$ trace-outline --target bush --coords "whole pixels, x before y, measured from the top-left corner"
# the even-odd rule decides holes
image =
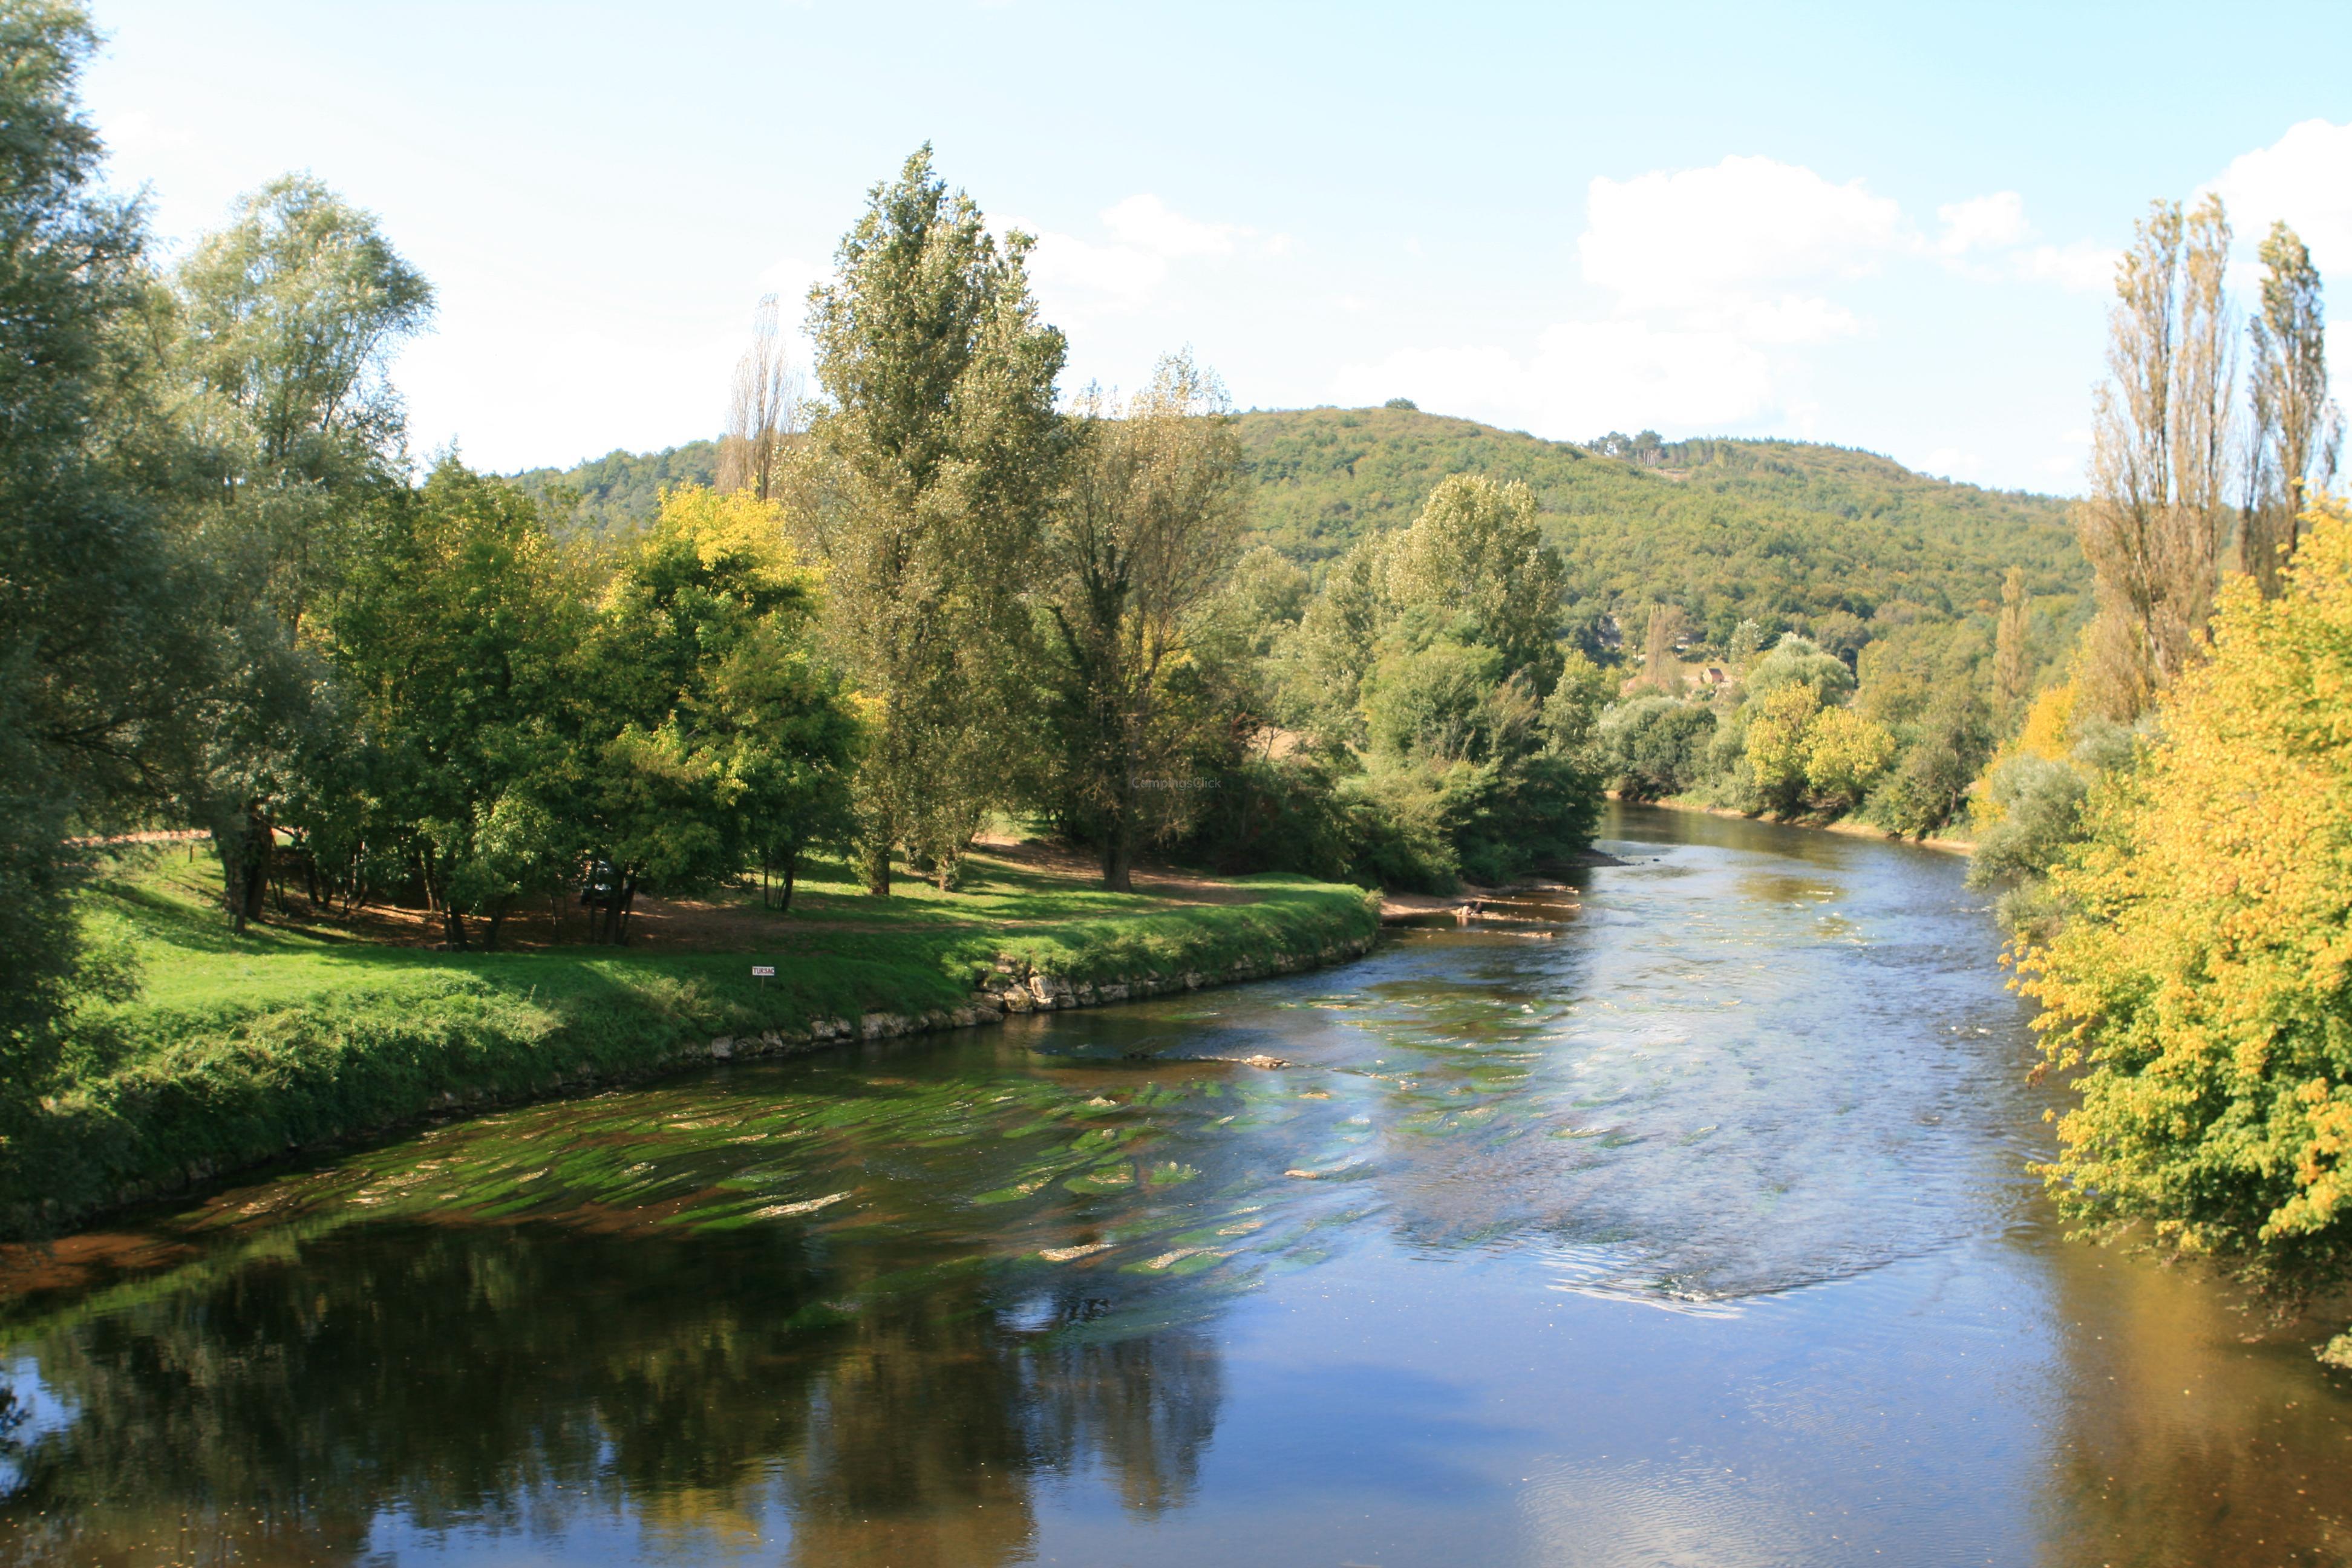
[[[2340,1279],[2352,1266],[2352,546],[2345,523],[2322,517],[2306,540],[2281,598],[2264,603],[2244,578],[2224,588],[2210,659],[2189,670],[2159,702],[2159,733],[2133,772],[2102,779],[2087,796],[2087,840],[2061,858],[2049,884],[2071,912],[2053,941],[2021,953],[2021,988],[2044,1006],[2036,1022],[2048,1066],[2070,1078],[2080,1102],[2059,1121],[2060,1153],[2044,1173],[2063,1212],[2094,1231],[2145,1221],[2161,1246],[2219,1258],[2254,1282],[2294,1293]],[[2051,816],[2063,789],[2043,776],[2041,797]],[[2021,827],[2016,864],[2042,853]]]
[[[1815,716],[1804,735],[1804,771],[1806,785],[1817,808],[1840,816],[1856,804],[1887,766],[1895,752],[1895,740],[1885,730],[1869,719],[1846,708],[1831,708]]]
[[[1999,815],[1978,837],[1967,879],[1968,886],[1979,889],[2021,883],[2047,876],[2070,847],[2081,839],[2081,811],[2090,786],[2081,773],[2069,764],[2030,754],[2014,757],[1996,767],[1987,781],[1987,792]]]
[[[1603,764],[1625,799],[1646,800],[1679,795],[1696,787],[1706,776],[1708,747],[1717,731],[1716,717],[1711,708],[1654,694],[1614,706],[1604,712],[1598,730]]]

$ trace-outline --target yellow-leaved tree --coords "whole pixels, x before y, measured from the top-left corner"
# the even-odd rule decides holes
[[[2161,699],[2159,733],[2137,767],[2102,780],[2087,805],[2090,835],[2053,874],[2052,887],[2074,913],[2049,944],[2019,952],[2020,987],[2044,1007],[2036,1023],[2049,1067],[2072,1079],[2081,1100],[2059,1120],[2060,1152],[2043,1172],[2068,1216],[2095,1233],[2142,1223],[2165,1247],[2210,1257],[2255,1284],[2293,1296],[2343,1278],[2352,1255],[2352,526],[2321,516],[2294,563],[2284,594],[2267,603],[2243,577],[2224,590],[2210,657],[2188,668]]]

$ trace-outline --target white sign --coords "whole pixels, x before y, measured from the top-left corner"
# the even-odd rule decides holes
[[[775,968],[771,965],[753,965],[751,972],[754,977],[764,978],[772,977],[775,973]]]

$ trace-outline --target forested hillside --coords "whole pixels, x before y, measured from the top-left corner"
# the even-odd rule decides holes
[[[1567,559],[1570,602],[1598,610],[1630,610],[1661,601],[1681,605],[1698,637],[1721,647],[1742,618],[1807,626],[1841,609],[1864,618],[1907,603],[1939,617],[1990,610],[2011,565],[2023,568],[2029,598],[2078,594],[2089,582],[2063,500],[1984,489],[1921,476],[1884,457],[1843,447],[1783,441],[1703,439],[1650,447],[1638,461],[1597,456],[1589,448],[1411,409],[1319,409],[1243,413],[1234,423],[1254,482],[1252,526],[1258,538],[1310,568],[1341,553],[1363,536],[1409,525],[1439,481],[1456,473],[1526,482],[1536,496],[1545,533]],[[596,532],[651,521],[663,486],[711,482],[717,446],[699,442],[641,457],[616,451],[568,470],[535,469],[515,478],[535,491],[562,485],[580,492],[579,524]]]
[[[718,442],[702,440],[642,456],[619,449],[565,469],[540,468],[511,476],[512,482],[541,500],[566,489],[578,497],[570,519],[574,529],[600,535],[615,531],[633,532],[650,523],[659,511],[661,492],[667,488],[713,484],[718,465]]]
[[[1609,604],[1676,602],[1718,643],[1742,617],[1812,619],[1842,608],[1867,618],[1890,601],[1904,600],[1948,615],[1998,599],[2007,567],[2023,566],[2030,595],[2078,592],[2089,583],[2063,500],[2049,497],[1990,491],[1916,475],[1885,458],[1846,448],[1781,441],[1699,439],[1655,447],[1656,466],[1595,456],[1587,448],[1409,409],[1255,411],[1240,416],[1239,432],[1256,480],[1256,526],[1268,542],[1304,562],[1339,554],[1366,533],[1403,525],[1443,477],[1464,472],[1526,482],[1536,494],[1547,533],[1568,558],[1571,600]]]

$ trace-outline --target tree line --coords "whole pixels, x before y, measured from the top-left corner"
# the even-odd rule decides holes
[[[1569,679],[1559,571],[1523,490],[1465,479],[1435,496],[1421,521],[1318,595],[1286,559],[1244,549],[1248,493],[1226,396],[1213,374],[1178,353],[1131,395],[1060,386],[1066,347],[1029,291],[1026,236],[1000,236],[920,150],[870,198],[807,306],[814,389],[801,386],[783,352],[782,303],[763,301],[717,446],[715,484],[671,486],[644,529],[578,528],[571,498],[410,452],[391,359],[433,320],[434,290],[368,214],[307,174],[269,181],[177,259],[154,246],[140,200],[111,195],[75,85],[95,35],[75,7],[26,2],[0,7],[8,163],[0,170],[0,321],[10,418],[0,431],[0,698],[1,937],[10,953],[0,1005],[16,1082],[37,1082],[82,1002],[121,993],[132,966],[83,942],[72,899],[112,834],[163,826],[203,829],[221,863],[225,921],[240,929],[288,889],[342,915],[387,900],[428,911],[449,948],[494,948],[518,910],[578,899],[594,941],[625,942],[639,898],[758,880],[782,903],[811,851],[847,858],[877,896],[910,874],[951,889],[977,835],[1001,812],[1045,822],[1095,851],[1114,889],[1152,849],[1240,869],[1286,868],[1435,885],[1525,868],[1582,846],[1600,785],[1581,754],[1591,683]]]

